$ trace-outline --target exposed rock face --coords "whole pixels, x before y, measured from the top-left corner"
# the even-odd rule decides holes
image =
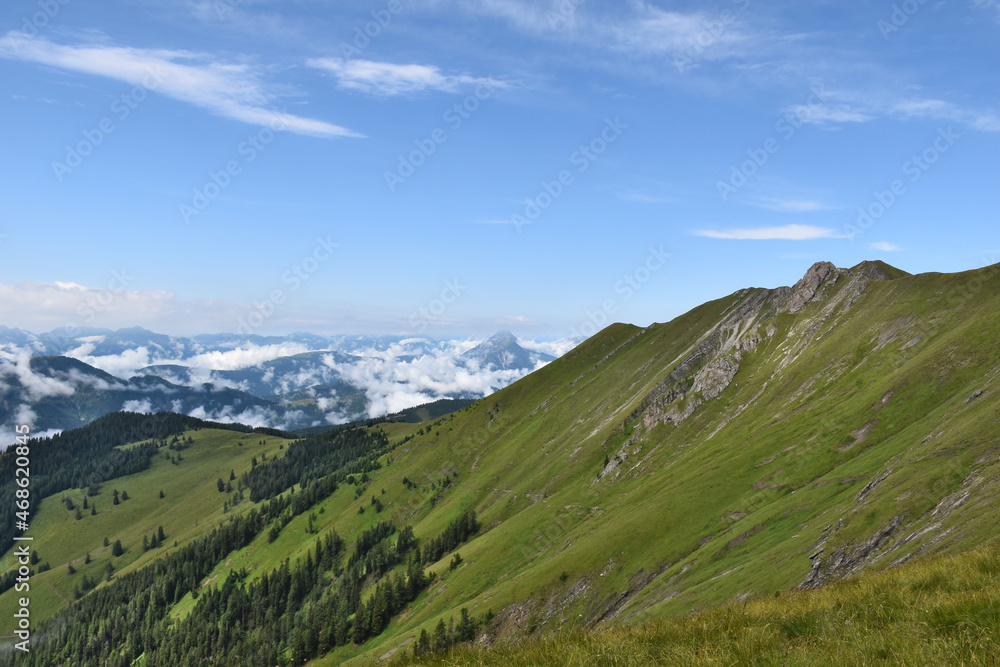
[[[834,283],[839,278],[840,270],[829,262],[816,262],[791,289],[791,294],[785,307],[785,311],[791,313],[798,312],[815,297],[821,285],[832,275]]]
[[[638,408],[627,418],[630,422],[640,417],[645,428],[666,422],[680,424],[694,414],[701,405],[722,393],[738,374],[742,353],[755,350],[760,343],[778,332],[772,318],[783,313],[798,313],[814,302],[823,304],[816,314],[801,322],[787,334],[788,345],[784,352],[784,360],[778,363],[779,371],[805,350],[818,334],[821,324],[837,312],[850,307],[872,280],[886,280],[891,279],[877,262],[864,262],[850,269],[839,268],[829,262],[816,262],[794,286],[771,289],[747,289],[733,295],[738,299],[725,313],[717,325],[693,347],[671,371],[644,399]]]
[[[712,360],[700,371],[695,375],[691,391],[700,393],[703,399],[708,400],[716,397],[729,385],[739,368],[739,356],[727,355],[722,355]]]
[[[867,540],[857,545],[840,547],[827,559],[821,558],[823,550],[821,549],[810,557],[812,561],[812,567],[809,573],[798,588],[815,588],[821,586],[829,579],[839,579],[859,571],[864,567],[865,563],[875,555],[879,548],[895,531],[902,524],[904,516],[897,516]]]

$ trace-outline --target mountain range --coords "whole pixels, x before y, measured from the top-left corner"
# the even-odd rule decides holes
[[[250,632],[223,640],[242,651],[254,646],[317,665],[360,664],[413,651],[425,635],[448,637],[449,620],[472,618],[479,650],[559,631],[628,626],[819,588],[861,572],[995,545],[1000,511],[1000,447],[997,442],[1000,315],[999,265],[957,274],[909,274],[879,261],[846,268],[819,261],[792,287],[742,289],[666,322],[643,327],[615,323],[539,369],[459,411],[415,424],[393,423],[367,429],[381,439],[360,458],[322,468],[336,488],[318,493],[318,477],[291,477],[278,498],[299,499],[303,507],[214,559],[194,588],[199,597],[260,584],[270,572],[315,572],[321,540],[335,532],[356,555],[378,543],[385,559],[400,549],[392,531],[408,525],[423,553],[430,582],[390,615],[376,611],[392,578],[413,570],[413,555],[362,571],[359,581],[334,573],[273,614],[289,627],[289,636],[266,640]],[[106,518],[74,520],[55,494],[43,501],[34,521],[36,546],[53,569],[38,575],[37,606],[55,616],[77,581],[65,570],[87,551],[96,557],[87,571],[98,573],[110,562],[123,572],[142,572],[161,556],[134,547],[158,521],[184,545],[245,508],[222,491],[224,472],[254,489],[263,464],[276,475],[297,456],[289,442],[238,433],[206,427],[185,432],[184,463],[159,454],[143,472],[101,481]],[[929,609],[904,631],[909,645],[944,645],[959,627],[988,637],[997,619],[985,606],[981,612]],[[785,642],[836,642],[833,632],[803,620],[766,630]],[[107,488],[154,489],[171,481],[166,497],[135,500],[134,509],[111,508]],[[165,608],[175,632],[188,632],[183,620],[202,607],[192,594]],[[167,622],[156,615],[111,647],[127,663],[138,655],[141,628]],[[337,622],[356,628],[369,615],[380,620],[344,643],[329,639]],[[351,613],[327,626],[322,619],[330,599]],[[106,535],[133,547],[117,558],[99,543]],[[15,609],[11,592],[0,595],[0,616]],[[347,580],[360,585],[357,601],[350,600]],[[112,578],[96,590],[112,595],[117,585]],[[84,490],[67,488],[65,492],[79,501]],[[586,638],[575,649],[586,655]]]
[[[43,432],[79,427],[106,413],[121,410],[145,412],[173,411],[219,421],[233,421],[292,430],[373,418],[442,399],[477,399],[506,385],[555,357],[521,347],[508,331],[478,343],[366,336],[323,337],[301,332],[284,337],[214,335],[176,338],[137,327],[115,331],[92,329],[76,331],[72,337],[63,329],[39,335],[7,327],[0,329],[0,422],[10,431],[18,419]]]

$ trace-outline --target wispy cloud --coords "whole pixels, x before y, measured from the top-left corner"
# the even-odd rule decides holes
[[[694,235],[718,239],[745,240],[793,240],[798,241],[831,238],[844,238],[836,230],[814,226],[794,224],[776,227],[739,228],[724,230],[695,230]]]
[[[668,201],[667,198],[647,193],[641,190],[630,189],[617,193],[618,198],[627,201],[641,203],[662,203]]]
[[[19,31],[10,31],[0,39],[0,58],[38,63],[57,68],[120,80],[202,108],[215,115],[255,125],[264,125],[305,135],[357,137],[363,136],[346,128],[323,121],[294,115],[273,108],[278,96],[261,79],[261,70],[245,63],[221,62],[204,53],[180,50],[134,48],[102,44],[70,45],[58,44],[40,37],[28,38]]]
[[[1000,0],[973,0],[974,5],[982,9],[995,12],[995,19],[1000,20]]]
[[[881,91],[874,93],[840,90],[825,92],[825,100],[821,103],[788,106],[784,111],[802,123],[820,126],[828,126],[849,123],[862,123],[881,118],[900,120],[928,119],[946,122],[958,122],[981,131],[995,132],[1000,130],[1000,116],[993,112],[963,107],[949,101],[927,97],[908,97],[903,94],[894,94]]]
[[[394,96],[410,94],[432,90],[447,92],[454,92],[483,85],[493,88],[504,87],[506,83],[487,77],[479,77],[463,74],[444,75],[437,66],[416,64],[400,64],[357,59],[349,60],[338,58],[315,58],[307,61],[308,65],[331,74],[340,88],[360,91],[371,95]]]
[[[876,117],[868,112],[845,103],[821,103],[805,105],[793,105],[784,110],[805,124],[822,125],[846,123],[860,123],[872,120]]]
[[[869,248],[885,252],[893,252],[900,251],[901,248],[893,244],[884,241],[880,241],[869,244]]]
[[[833,210],[835,207],[816,200],[802,199],[762,198],[751,203],[756,206],[769,210],[781,212],[803,213],[820,211]]]
[[[563,42],[572,42],[630,55],[655,56],[693,51],[701,59],[720,59],[750,51],[759,40],[755,33],[748,31],[748,26],[736,19],[733,12],[727,13],[723,22],[721,12],[665,10],[643,0],[631,0],[616,7],[610,12],[600,12],[580,1],[533,3],[520,0],[453,0],[451,4],[477,16],[505,20],[518,31]]]

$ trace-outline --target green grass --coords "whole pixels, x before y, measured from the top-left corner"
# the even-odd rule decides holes
[[[350,546],[358,532],[383,519],[412,524],[419,539],[436,535],[465,510],[475,508],[484,529],[460,550],[464,565],[449,572],[450,555],[429,568],[442,577],[380,635],[362,646],[340,648],[314,664],[366,664],[466,608],[475,616],[494,610],[514,637],[532,625],[541,636],[559,631],[596,651],[595,665],[617,636],[645,657],[665,648],[648,623],[675,618],[664,626],[697,638],[692,618],[712,619],[712,633],[728,622],[741,639],[720,639],[705,660],[739,661],[739,652],[775,645],[789,654],[770,662],[805,664],[797,655],[821,629],[832,647],[852,630],[816,606],[797,617],[778,615],[773,604],[822,598],[787,594],[808,575],[815,552],[828,564],[838,551],[849,552],[899,516],[902,525],[857,566],[878,569],[908,558],[973,549],[993,538],[1000,526],[1000,460],[996,434],[1000,418],[1000,290],[991,289],[992,273],[918,275],[870,284],[848,310],[823,311],[849,288],[847,277],[827,288],[824,299],[793,315],[764,311],[756,321],[740,323],[744,342],[756,326],[755,343],[740,350],[740,369],[730,385],[680,424],[656,422],[645,400],[751,290],[705,304],[670,322],[646,328],[615,324],[554,362],[485,400],[431,422],[385,426],[396,446],[359,498],[348,484],[315,507],[317,535],[305,533],[309,512],[294,519],[272,544],[263,536],[217,565],[210,584],[219,585],[233,568],[248,567],[251,580],[288,559],[302,558],[322,533],[335,527]],[[91,550],[97,575],[110,557],[99,546],[104,534],[127,545],[122,567],[141,567],[156,555],[139,556],[142,534],[162,523],[169,539],[189,540],[225,519],[215,479],[247,468],[259,436],[246,436],[247,447],[236,447],[240,434],[200,431],[180,467],[159,460],[149,472],[105,484],[104,494],[116,486],[133,497],[112,514],[73,521],[54,495],[31,522],[40,553],[54,569],[32,580],[32,613],[42,618],[63,604],[56,593],[73,591],[64,563]],[[935,664],[961,649],[957,643],[931,640],[926,659]],[[861,662],[892,661],[895,633]],[[624,462],[598,481],[605,457]],[[787,626],[751,620],[750,613],[787,620]],[[10,593],[0,596],[0,616],[13,611]],[[620,653],[609,653],[608,664],[629,664]],[[386,505],[380,515],[369,504],[374,494]],[[977,275],[985,287],[966,298]],[[187,597],[173,611],[182,615],[193,602]],[[860,497],[862,488],[887,473],[881,482]],[[155,495],[162,485],[168,502],[158,505]],[[598,633],[573,634],[596,624]],[[102,494],[99,511],[111,509]],[[640,625],[634,637],[624,628]]]
[[[272,437],[210,429],[189,432],[195,443],[180,452],[183,461],[175,465],[164,459],[163,454],[168,453],[176,458],[177,452],[162,447],[147,470],[103,483],[99,495],[88,498],[88,504],[96,504],[97,514],[91,517],[90,510],[81,510],[82,518],[76,521],[75,512],[66,510],[60,492],[44,499],[39,510],[31,517],[29,534],[42,562],[50,562],[51,570],[33,576],[30,582],[31,614],[37,620],[48,617],[73,600],[74,587],[79,585],[84,574],[98,581],[103,581],[107,565],[110,561],[118,574],[149,564],[154,559],[172,550],[175,540],[180,546],[209,531],[225,518],[223,504],[230,495],[217,492],[216,479],[228,480],[231,469],[238,475],[250,468],[252,458],[266,452],[270,456],[279,453],[279,445],[289,441]],[[142,536],[151,537],[161,525],[167,538],[165,546],[143,553]],[[16,602],[15,591],[11,590],[0,596],[0,614],[13,613]],[[126,552],[120,557],[111,556],[111,547],[102,546],[105,537],[113,544],[120,539]],[[85,489],[66,490],[77,506],[82,508]],[[113,489],[128,492],[129,499],[113,506]],[[6,570],[15,563],[10,550],[0,562],[0,570]],[[67,571],[69,562],[78,570],[72,575]],[[83,563],[88,552],[91,556],[91,564]],[[235,512],[251,505],[246,500]]]
[[[1000,549],[992,547],[956,555],[920,560],[884,572],[867,573],[822,589],[752,599],[674,620],[600,630],[572,630],[517,642],[496,641],[489,649],[456,647],[448,654],[415,662],[411,655],[400,654],[391,664],[492,665],[516,666],[569,665],[726,665],[741,664],[802,666],[883,664],[904,665],[996,665],[1000,659]]]

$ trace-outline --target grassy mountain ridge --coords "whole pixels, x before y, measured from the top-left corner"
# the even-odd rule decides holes
[[[996,298],[985,286],[996,277],[997,266],[962,274],[909,276],[868,263],[849,270],[823,269],[792,288],[743,291],[700,307],[671,322],[644,329],[617,324],[548,367],[472,408],[448,446],[453,468],[469,473],[453,492],[457,502],[476,507],[493,531],[467,547],[483,570],[512,574],[484,576],[491,583],[468,595],[479,611],[485,599],[510,601],[508,629],[580,624],[605,624],[676,615],[749,594],[787,589],[926,554],[969,548],[989,538],[996,531],[995,403],[986,396],[1000,363],[991,331],[997,331]],[[739,355],[738,368],[721,390],[711,382],[732,373],[724,358]]]
[[[703,305],[669,322],[650,326],[612,325],[559,359],[470,407],[420,426],[393,425],[394,446],[366,482],[340,488],[308,513],[295,516],[271,543],[262,535],[218,565],[209,585],[222,586],[243,562],[253,565],[251,581],[289,557],[300,563],[326,531],[335,528],[350,547],[361,533],[384,519],[410,525],[424,544],[469,509],[476,510],[483,528],[458,550],[462,561],[453,568],[451,553],[428,565],[432,585],[377,635],[361,644],[337,647],[314,664],[365,663],[409,643],[466,608],[475,617],[497,612],[485,635],[487,642],[569,628],[602,628],[679,616],[730,602],[820,585],[859,572],[938,553],[966,551],[994,538],[1000,513],[997,377],[1000,372],[998,266],[957,274],[910,274],[871,261],[846,270],[819,262],[795,286],[773,289],[749,288]],[[215,483],[192,475],[184,484]],[[375,595],[371,581],[361,599]]]

